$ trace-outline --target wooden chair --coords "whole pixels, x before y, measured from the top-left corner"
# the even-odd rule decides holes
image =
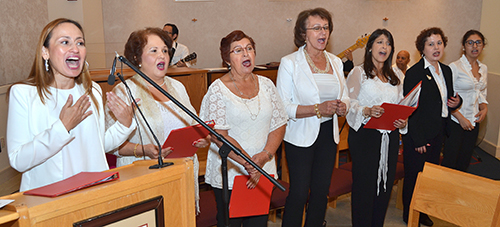
[[[352,192],[352,171],[348,168],[342,168],[346,165],[352,167],[352,163],[350,162],[343,165],[339,167],[339,155],[341,151],[348,151],[348,138],[349,126],[346,121],[345,117],[338,117],[338,123],[339,127],[343,129],[340,134],[340,140],[337,146],[336,156],[335,163],[328,195],[329,199],[328,205],[333,208],[336,208],[336,201],[339,196]]]
[[[419,173],[416,183],[410,208],[409,219],[408,226],[419,226],[419,216],[421,212],[435,217],[459,226],[500,226],[499,211],[500,213],[500,182],[440,166],[429,163],[425,163],[423,172]]]
[[[289,183],[283,181],[278,179],[278,182],[284,186],[286,190],[282,191],[276,187],[273,188],[270,205],[269,215],[268,219],[272,221],[272,222],[276,222],[276,215],[278,210],[281,210],[281,216],[283,213],[283,209],[285,205],[286,199],[288,195],[289,189]]]
[[[338,145],[337,146],[337,150],[335,164],[335,168],[339,168],[339,153],[342,151],[347,151],[347,153],[349,148],[348,144],[348,140],[349,126],[346,121],[345,117],[339,117],[338,120],[338,124],[340,128],[342,128],[342,130],[340,134],[340,140]],[[345,122],[345,126],[344,124]]]
[[[204,191],[200,192],[200,201],[199,201],[201,213],[196,216],[196,226],[199,227],[210,227],[216,225],[217,225],[216,215],[217,213],[217,209],[215,197],[213,190],[206,190],[208,191]]]

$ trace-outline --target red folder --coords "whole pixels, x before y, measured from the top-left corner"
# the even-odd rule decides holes
[[[193,146],[192,143],[198,139],[208,137],[209,131],[199,124],[190,126],[178,129],[172,130],[166,140],[162,146],[162,149],[169,147],[175,148],[173,152],[166,157],[168,158],[180,158],[189,157],[193,156],[196,152],[198,148]],[[214,121],[211,121],[206,123],[212,128],[213,128],[215,124]]]
[[[115,180],[119,178],[119,172],[81,172],[66,179],[44,186],[24,192],[25,195],[33,195],[49,197],[54,197],[89,187],[106,182]]]
[[[261,176],[257,185],[254,189],[247,189],[246,183],[250,177],[247,175],[241,175],[235,177],[231,196],[230,200],[229,209],[230,218],[245,217],[247,216],[264,215],[269,213],[270,202],[272,193],[273,185],[265,176]]]
[[[395,120],[402,119],[406,119],[415,111],[416,107],[407,106],[403,105],[387,103],[384,103],[380,106],[384,109],[384,113],[378,118],[372,117],[364,127],[365,128],[378,129],[387,130],[391,130],[391,131],[396,129],[393,124]]]

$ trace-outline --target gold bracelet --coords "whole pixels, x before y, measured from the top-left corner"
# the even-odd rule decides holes
[[[136,153],[137,147],[139,144],[137,143],[134,148],[133,152],[135,157],[138,158],[142,157],[140,155],[139,157]]]
[[[264,148],[263,151],[265,151],[268,156],[269,160],[272,160],[273,156],[273,154],[272,154],[266,150]]]
[[[318,105],[319,104],[314,104],[314,109],[316,113],[317,118],[321,118],[322,116],[319,110]]]

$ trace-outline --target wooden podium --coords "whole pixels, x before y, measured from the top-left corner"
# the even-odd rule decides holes
[[[129,165],[110,170],[119,172],[120,178],[115,181],[105,183],[57,197],[53,198],[25,195],[21,192],[0,198],[16,200],[0,210],[0,227],[49,226],[72,226],[76,223],[100,219],[125,218],[119,226],[127,226],[123,222],[134,223],[132,219],[140,220],[132,226],[143,226],[144,219],[139,216],[148,213],[152,214],[154,218],[163,216],[164,226],[195,226],[195,209],[193,167],[192,160],[187,159],[179,159],[165,160],[174,162],[174,165],[161,169],[148,169],[149,166],[155,164],[155,160],[138,161]],[[155,198],[160,199],[163,205],[162,210],[159,203],[152,208],[142,211],[136,206]],[[149,222],[148,227],[156,226]],[[91,224],[87,226],[95,226]]]

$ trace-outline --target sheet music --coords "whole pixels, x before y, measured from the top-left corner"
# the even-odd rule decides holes
[[[13,202],[16,200],[0,200],[0,208],[2,208],[8,204]]]
[[[399,103],[399,105],[403,105],[407,106],[416,107],[418,106],[419,97],[421,89],[421,82],[420,82],[402,99]]]

